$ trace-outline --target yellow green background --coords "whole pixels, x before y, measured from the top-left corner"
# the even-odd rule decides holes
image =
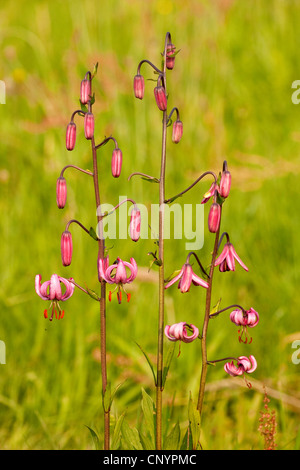
[[[43,310],[49,306],[34,293],[34,276],[39,273],[45,281],[55,272],[97,290],[97,244],[77,226],[72,227],[74,251],[71,267],[61,267],[60,236],[68,220],[74,217],[89,227],[96,223],[92,181],[85,175],[67,169],[68,203],[63,212],[56,207],[55,186],[62,167],[71,163],[91,170],[90,146],[85,140],[82,127],[78,124],[77,145],[72,153],[65,150],[65,129],[73,111],[78,108],[80,81],[96,62],[100,64],[94,83],[95,94],[96,140],[114,134],[123,152],[123,170],[118,181],[110,176],[110,143],[98,152],[102,201],[117,205],[122,194],[149,205],[158,202],[157,186],[135,178],[128,182],[129,173],[140,171],[159,177],[161,138],[161,115],[153,99],[153,81],[147,81],[144,101],[134,99],[132,85],[138,62],[146,57],[159,66],[166,32],[170,32],[178,53],[174,70],[168,74],[169,103],[179,108],[184,127],[183,140],[175,146],[168,134],[166,191],[169,198],[189,185],[205,170],[219,172],[225,158],[232,174],[232,190],[223,210],[222,229],[228,231],[239,254],[249,268],[249,274],[238,267],[235,273],[216,273],[213,291],[213,305],[220,297],[222,308],[235,302],[260,312],[260,324],[250,332],[254,339],[251,346],[238,343],[237,327],[230,322],[228,311],[209,324],[208,354],[210,359],[253,354],[259,362],[249,391],[242,379],[236,380],[225,374],[222,363],[209,369],[201,436],[203,449],[263,449],[264,441],[258,430],[264,385],[271,399],[270,408],[276,410],[277,428],[276,442],[279,449],[299,449],[300,365],[292,363],[292,342],[300,339],[299,314],[299,219],[300,107],[291,101],[293,80],[300,79],[299,50],[300,4],[292,0],[140,1],[20,0],[16,3],[2,0],[0,7],[0,78],[6,84],[6,104],[1,105],[0,172],[1,258],[0,283],[0,339],[6,344],[6,364],[0,365],[0,449],[93,449],[87,425],[103,436],[99,352],[99,315],[97,303],[79,291],[65,304],[65,319],[50,323],[43,318]],[[121,383],[112,408],[112,423],[125,409],[130,426],[139,426],[142,387],[154,398],[151,372],[135,341],[143,347],[155,363],[158,293],[155,268],[148,273],[153,240],[114,240],[110,257],[135,258],[140,268],[138,278],[128,289],[132,296],[130,303],[117,304],[116,297],[107,307],[108,374],[113,388]],[[200,343],[182,344],[180,357],[174,357],[164,394],[164,433],[178,421],[184,431],[188,423],[187,404],[190,392],[196,398],[201,367]],[[190,294],[181,294],[175,285],[166,292],[166,323],[184,321],[201,326],[204,311],[205,289],[191,288]],[[184,240],[167,240],[166,245],[166,275],[181,267],[186,256]],[[200,183],[181,201],[185,203],[199,203],[210,185],[209,179]],[[197,253],[205,266],[209,263],[213,237],[206,230],[203,248]],[[154,78],[150,69],[144,68],[145,78]]]

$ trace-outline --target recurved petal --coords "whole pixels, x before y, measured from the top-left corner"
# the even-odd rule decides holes
[[[126,268],[124,263],[119,257],[116,271],[115,282],[117,284],[121,283],[124,284],[127,282],[127,277]]]
[[[249,359],[251,363],[251,368],[246,371],[249,373],[251,373],[255,371],[257,367],[257,362],[254,356],[250,354]]]
[[[56,299],[57,300],[61,300],[62,296],[62,293],[59,278],[56,273],[51,276],[49,290],[49,299],[52,300]]]
[[[208,288],[209,286],[209,284],[193,272],[192,275],[192,280],[195,285],[200,285],[205,288]]]
[[[256,312],[253,308],[249,308],[251,309],[247,311],[247,314],[248,318],[247,325],[250,327],[254,327],[258,324],[259,320],[259,316],[258,312]]]
[[[127,266],[130,270],[130,274],[126,281],[128,283],[132,282],[135,278],[137,274],[138,270],[138,267],[136,262],[134,258],[130,258],[130,263],[129,263],[125,261],[123,262],[125,266]]]
[[[183,342],[188,343],[189,343],[195,340],[199,335],[199,330],[195,325],[191,324],[190,326],[193,330],[193,331],[192,335],[188,336],[187,331],[185,326],[183,329],[183,335],[182,333],[183,339],[182,337]]]
[[[64,301],[68,299],[72,296],[74,292],[75,286],[73,283],[68,280],[64,278],[60,277],[60,282],[64,284],[66,288],[66,290],[64,294],[62,295],[61,300],[62,301]]]
[[[187,264],[185,264],[183,269],[183,273],[178,285],[178,288],[180,288],[181,292],[184,293],[188,292],[190,288],[192,281],[193,271],[191,265]]]
[[[217,259],[215,261],[215,266],[217,266],[221,264],[226,258],[228,254],[229,250],[228,244],[225,244],[225,245],[221,253]]]
[[[177,275],[165,285],[165,289],[166,289],[178,281],[181,277],[182,276],[184,267],[180,270],[180,271],[178,275]]]
[[[230,252],[242,267],[247,271],[248,271],[248,268],[243,262],[237,254],[232,244],[231,243],[229,248]]]
[[[177,339],[169,334],[170,326],[168,325],[167,324],[164,331],[167,338],[171,341],[177,341]]]
[[[44,300],[49,300],[49,296],[47,293],[47,289],[50,283],[50,281],[46,281],[45,283],[41,284],[41,275],[36,275],[35,278],[35,289],[37,294]]]

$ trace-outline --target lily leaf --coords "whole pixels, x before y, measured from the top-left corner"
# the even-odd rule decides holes
[[[140,349],[144,355],[149,365],[153,375],[154,381],[155,386],[156,384],[156,380],[154,368],[147,354],[146,353],[138,343],[136,343],[137,345]]]
[[[221,301],[221,297],[216,304],[212,309],[210,312],[210,316],[211,315],[215,313],[219,310],[219,308]],[[216,317],[211,317],[214,318]]]
[[[93,227],[90,227],[89,231],[89,235],[95,240],[98,241],[98,238],[96,233]]]
[[[164,388],[167,377],[167,376],[170,366],[174,353],[175,348],[176,344],[174,341],[169,348],[168,352],[166,356],[166,363],[163,369],[162,385]]]
[[[88,288],[86,289],[89,296],[93,299],[97,301],[100,301],[100,298],[96,292]]]
[[[85,425],[90,432],[91,436],[92,437],[95,448],[95,450],[101,450],[101,447],[99,438],[97,434],[93,429],[86,425]]]
[[[193,450],[196,450],[198,446],[200,437],[200,413],[196,406],[195,406],[190,393],[190,396],[188,408],[188,414],[190,426],[192,437]]]
[[[141,178],[146,181],[150,182],[151,183],[159,183],[159,179],[155,177],[150,177],[142,176]]]

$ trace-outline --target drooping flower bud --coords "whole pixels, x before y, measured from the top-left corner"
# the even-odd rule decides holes
[[[94,134],[94,117],[93,113],[89,112],[88,111],[85,115],[84,120],[84,126],[85,138],[89,140],[92,139],[92,138]]]
[[[145,90],[144,78],[142,75],[138,74],[134,77],[134,93],[135,97],[142,100],[144,96],[144,88]]]
[[[72,258],[73,245],[72,244],[72,236],[70,232],[66,230],[62,233],[61,240],[61,254],[63,266],[68,266],[71,264]]]
[[[211,233],[215,233],[218,231],[220,223],[221,211],[221,206],[217,203],[213,203],[211,206],[209,213],[208,220],[208,226],[209,230]]]
[[[178,120],[174,121],[172,132],[172,141],[175,143],[179,143],[180,139],[181,140],[183,132],[183,125],[182,121]]]
[[[111,166],[112,175],[116,178],[120,176],[122,165],[122,152],[119,148],[115,148],[113,151],[112,155]]]
[[[58,208],[61,209],[65,207],[67,196],[67,190],[66,181],[64,177],[60,176],[57,180],[56,187],[56,200]]]
[[[137,206],[134,206],[131,212],[130,227],[130,236],[133,241],[138,241],[140,237],[141,216],[141,215],[140,211]]]
[[[76,125],[74,122],[70,122],[67,127],[66,134],[66,149],[70,151],[74,149],[76,140]]]
[[[229,194],[231,185],[231,175],[229,171],[227,170],[222,172],[221,181],[220,180],[219,190],[220,194],[223,198],[227,198]]]
[[[167,100],[166,93],[164,87],[160,85],[154,88],[154,93],[156,101],[158,107],[161,111],[165,111],[167,108]]]
[[[82,104],[87,104],[88,102],[91,98],[91,83],[89,79],[84,79],[81,81],[80,92],[80,100]]]
[[[174,55],[176,48],[172,43],[169,43],[167,46],[166,59],[166,65],[167,69],[172,70],[174,66],[175,60],[175,55]]]

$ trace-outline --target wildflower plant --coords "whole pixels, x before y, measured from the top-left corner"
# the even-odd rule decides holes
[[[151,176],[139,171],[129,175],[128,182],[135,176],[141,176],[144,180],[154,183],[158,190],[159,214],[157,251],[148,253],[153,258],[151,264],[157,266],[159,271],[158,284],[157,347],[156,368],[152,364],[146,352],[141,348],[152,370],[155,390],[155,401],[142,389],[142,409],[147,426],[146,435],[135,429],[131,431],[122,413],[115,424],[115,433],[122,435],[122,441],[119,435],[110,436],[110,415],[113,396],[108,379],[106,337],[106,320],[107,300],[112,301],[114,292],[120,304],[125,297],[128,303],[131,298],[126,286],[136,279],[138,267],[133,255],[129,261],[123,259],[120,253],[112,258],[105,244],[103,220],[127,201],[132,203],[129,231],[132,241],[136,242],[140,239],[141,223],[141,213],[135,201],[129,198],[117,204],[112,211],[102,213],[99,182],[98,151],[109,143],[113,144],[110,173],[113,178],[118,178],[122,170],[123,154],[114,136],[106,137],[98,144],[95,139],[95,117],[93,111],[95,97],[92,91],[92,83],[97,71],[97,65],[93,72],[88,71],[82,81],[80,88],[80,108],[73,112],[66,130],[66,149],[72,152],[76,147],[77,119],[81,119],[85,137],[91,148],[92,170],[85,170],[71,163],[63,168],[56,182],[56,199],[58,208],[63,209],[67,203],[67,183],[64,172],[71,168],[80,172],[93,183],[97,216],[97,230],[85,227],[79,220],[70,219],[61,235],[61,257],[63,266],[71,266],[73,251],[71,224],[78,224],[98,245],[98,253],[95,268],[99,282],[99,294],[82,286],[71,277],[67,280],[53,273],[50,280],[41,284],[41,276],[37,274],[35,282],[36,293],[44,300],[50,302],[51,316],[46,309],[43,315],[51,320],[65,316],[58,302],[67,300],[77,288],[99,303],[100,315],[100,333],[102,397],[104,424],[104,449],[117,448],[124,442],[127,449],[200,449],[200,421],[203,409],[208,367],[225,361],[224,371],[231,376],[243,376],[249,388],[251,383],[244,377],[257,369],[257,362],[251,351],[249,356],[229,357],[218,359],[208,358],[208,326],[211,319],[230,309],[228,319],[239,328],[239,341],[250,344],[252,339],[248,337],[247,328],[254,328],[259,323],[259,315],[253,308],[247,309],[239,305],[234,304],[219,310],[219,301],[212,309],[212,291],[215,268],[219,268],[220,273],[236,271],[235,260],[247,272],[247,267],[237,254],[227,232],[220,235],[224,209],[230,195],[231,177],[226,160],[219,174],[210,170],[202,172],[194,182],[175,196],[167,198],[165,188],[166,176],[167,140],[169,133],[173,144],[180,145],[183,135],[183,122],[178,108],[170,105],[171,99],[167,86],[168,75],[176,67],[178,51],[172,41],[171,34],[166,33],[161,66],[156,66],[146,58],[140,61],[133,82],[134,96],[140,100],[144,100],[145,90],[145,80],[141,70],[149,65],[155,75],[155,86],[153,90],[153,102],[156,106],[158,118],[161,122],[162,139],[159,177]],[[198,252],[189,252],[176,271],[167,276],[164,241],[165,208],[206,178],[213,179],[203,197],[202,204],[210,204],[207,223],[209,238],[212,243],[211,259],[203,264],[210,268],[205,271]],[[165,436],[163,418],[163,393],[175,346],[178,342],[186,347],[193,342],[198,349],[202,362],[199,380],[198,398],[195,403],[190,394],[187,406],[189,423],[185,436],[181,439],[179,426],[175,426],[169,435]],[[188,318],[178,318],[174,325],[165,325],[165,292],[172,293],[175,283],[189,305],[189,289],[204,290],[206,296],[205,305],[200,306],[196,324],[191,324]],[[168,340],[172,345],[165,356],[164,345]],[[221,251],[223,237],[228,240]],[[197,263],[192,265],[190,261],[192,256]]]
[[[188,343],[199,341],[200,354],[202,358],[197,405],[190,396],[188,407],[189,419],[189,428],[186,435],[192,435],[190,448],[199,449],[200,423],[203,406],[208,367],[220,362],[226,362],[223,369],[231,376],[243,376],[248,387],[252,384],[245,379],[245,374],[250,374],[257,369],[257,361],[253,355],[212,360],[207,356],[208,328],[210,320],[228,309],[233,310],[228,319],[240,327],[238,341],[250,344],[252,339],[248,343],[247,326],[253,328],[259,322],[259,315],[252,307],[249,311],[238,305],[232,305],[218,311],[219,301],[216,308],[212,308],[212,289],[215,268],[219,267],[219,272],[236,271],[235,260],[239,263],[244,270],[249,271],[247,267],[238,255],[226,231],[220,236],[224,208],[231,190],[231,174],[228,168],[227,160],[223,162],[223,169],[217,174],[211,170],[203,172],[190,186],[174,196],[166,198],[165,191],[168,129],[172,126],[171,141],[178,145],[183,137],[183,124],[177,107],[170,105],[171,99],[167,86],[167,76],[176,66],[178,50],[172,42],[171,33],[166,33],[164,49],[162,56],[162,66],[158,67],[146,59],[139,62],[133,84],[135,97],[143,101],[145,89],[145,80],[140,69],[146,65],[152,67],[157,80],[154,90],[154,97],[162,122],[161,166],[159,178],[139,172],[130,175],[129,180],[134,175],[140,175],[143,179],[159,184],[158,195],[160,208],[159,217],[158,254],[151,253],[159,270],[159,295],[156,374],[152,369],[156,390],[155,416],[156,442],[156,450],[164,448],[172,442],[173,449],[178,449],[184,440],[180,440],[176,425],[163,444],[162,418],[163,392],[167,373],[170,367],[170,354],[164,359],[164,333],[166,338],[173,343]],[[202,204],[210,203],[207,222],[209,236],[213,238],[212,259],[204,264],[209,266],[209,272],[205,271],[201,262],[199,253],[191,252],[187,255],[186,262],[166,279],[166,263],[164,251],[164,217],[166,205],[170,205],[207,177],[214,179],[203,197]],[[165,290],[171,291],[175,283],[181,292],[186,295],[186,304],[189,305],[188,294],[192,285],[204,287],[206,294],[205,306],[199,309],[198,325],[190,324],[187,318],[179,318],[177,323],[165,326]],[[189,260],[192,255],[196,261],[196,268],[192,267]],[[221,246],[224,236],[228,240],[221,252]],[[177,118],[172,121],[173,113]]]
[[[111,162],[111,173],[114,178],[120,177],[122,165],[122,153],[114,136],[104,138],[101,142],[97,143],[94,135],[95,127],[95,117],[92,109],[96,99],[92,91],[92,83],[97,71],[97,64],[92,72],[88,71],[80,84],[80,109],[75,110],[66,129],[66,149],[71,152],[75,149],[77,129],[75,118],[81,119],[86,140],[90,143],[91,151],[92,171],[83,169],[78,166],[71,164],[64,167],[56,183],[56,201],[59,209],[64,209],[67,202],[67,182],[65,176],[66,170],[70,168],[77,170],[90,179],[94,187],[95,202],[97,217],[97,226],[95,231],[93,227],[89,229],[76,219],[69,220],[61,237],[61,257],[63,266],[71,266],[73,251],[72,235],[70,227],[74,223],[80,226],[98,245],[98,257],[95,267],[100,285],[100,293],[98,294],[88,288],[84,288],[72,278],[66,279],[53,273],[50,280],[41,284],[41,275],[37,275],[35,281],[35,288],[38,295],[44,300],[50,301],[51,316],[48,315],[48,308],[44,312],[44,317],[50,320],[63,318],[64,314],[59,302],[65,301],[72,296],[76,287],[98,302],[100,307],[100,336],[102,391],[102,400],[104,415],[104,449],[110,449],[110,410],[114,394],[111,390],[108,380],[106,338],[106,309],[107,298],[106,285],[114,285],[113,293],[116,289],[118,302],[122,301],[122,291],[125,291],[124,285],[132,282],[137,274],[137,265],[135,259],[131,257],[130,262],[124,261],[118,256],[115,262],[109,265],[109,257],[103,234],[103,219],[110,215],[101,211],[101,205],[98,163],[98,151],[111,141],[114,145]],[[140,212],[134,200],[129,201],[134,205],[130,225],[130,232],[135,243],[139,238],[140,232]],[[113,299],[111,290],[108,295],[108,300]],[[126,292],[127,301],[130,301],[130,294]],[[62,285],[66,289],[63,294]],[[120,204],[113,209],[117,210]]]

